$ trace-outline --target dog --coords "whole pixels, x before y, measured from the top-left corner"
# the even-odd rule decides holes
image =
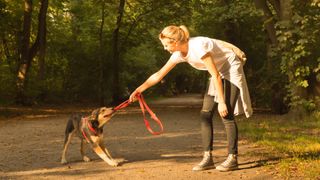
[[[68,163],[66,157],[67,150],[73,136],[73,135],[77,135],[81,140],[81,146],[80,150],[82,157],[82,159],[86,162],[90,161],[90,158],[85,155],[84,147],[86,142],[90,144],[95,153],[102,159],[111,166],[118,166],[118,162],[113,159],[107,149],[103,143],[103,127],[111,118],[115,112],[112,108],[102,107],[95,110],[88,116],[82,116],[78,114],[75,114],[71,116],[67,123],[64,142],[62,155],[61,159],[61,163],[64,164]]]

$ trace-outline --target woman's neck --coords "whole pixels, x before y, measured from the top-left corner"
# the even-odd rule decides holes
[[[188,42],[181,44],[179,48],[180,51],[183,57],[186,57],[188,53]]]

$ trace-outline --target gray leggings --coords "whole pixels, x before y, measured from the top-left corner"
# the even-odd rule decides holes
[[[236,122],[235,122],[233,113],[234,111],[235,105],[239,95],[239,89],[233,84],[229,81],[223,79],[223,86],[224,96],[228,111],[228,116],[221,118],[224,124],[226,131],[228,143],[228,154],[238,154],[238,130]],[[213,146],[213,125],[212,120],[214,112],[218,104],[214,100],[214,96],[211,96],[206,93],[204,97],[202,109],[200,113],[201,119],[201,126],[202,142],[204,151],[208,151],[212,150]]]

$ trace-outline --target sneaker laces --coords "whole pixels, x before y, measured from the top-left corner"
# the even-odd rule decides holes
[[[210,153],[206,153],[205,151],[204,156],[202,160],[199,164],[199,166],[202,166],[208,163],[209,163],[209,162],[211,158],[211,154]]]

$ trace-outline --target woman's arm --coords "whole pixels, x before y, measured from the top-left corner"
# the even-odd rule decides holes
[[[221,117],[225,117],[227,114],[228,113],[227,108],[224,97],[223,90],[222,80],[220,75],[216,67],[210,54],[208,53],[201,58],[204,62],[204,63],[213,79],[214,84],[216,91],[217,89],[218,101],[218,110]]]
[[[129,99],[132,103],[135,99],[135,97],[136,95],[141,93],[150,87],[156,84],[164,78],[168,73],[169,72],[175,67],[176,63],[172,61],[169,60],[159,71],[153,74],[131,94]]]

